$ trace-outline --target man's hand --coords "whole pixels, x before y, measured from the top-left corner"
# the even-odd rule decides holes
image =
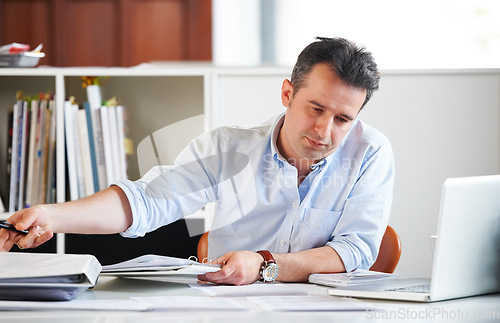
[[[13,214],[7,221],[15,226],[16,229],[21,230],[28,230],[28,234],[26,235],[3,229],[0,230],[0,251],[9,251],[16,243],[20,249],[37,247],[54,237],[50,227],[50,215],[47,206],[43,205],[39,205],[33,207],[21,210]]]
[[[215,261],[213,263],[223,264],[221,270],[198,276],[199,280],[211,282],[219,284],[242,285],[250,284],[260,279],[260,269],[263,262],[263,257],[259,254],[255,252],[245,251],[239,251],[237,252],[233,252],[227,253],[220,257]]]
[[[278,280],[281,282],[307,282],[308,277],[311,273],[330,272],[345,272],[345,268],[340,257],[334,249],[328,246],[325,246],[293,253],[273,253],[273,256],[279,268],[279,273]],[[222,284],[241,285],[250,284],[260,279],[260,269],[264,260],[262,256],[256,252],[244,251],[226,253],[222,256],[212,263],[223,263],[224,265],[219,271],[198,276],[199,280]]]

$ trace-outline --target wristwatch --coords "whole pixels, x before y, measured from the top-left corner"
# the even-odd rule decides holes
[[[261,251],[257,251],[264,259],[264,261],[260,269],[261,281],[267,283],[271,283],[275,281],[278,275],[278,266],[271,253],[267,250],[259,250]]]

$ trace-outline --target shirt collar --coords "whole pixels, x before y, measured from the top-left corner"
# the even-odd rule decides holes
[[[278,116],[275,121],[272,127],[271,138],[271,150],[273,157],[275,161],[279,167],[283,167],[284,163],[288,161],[284,158],[281,154],[278,149],[277,144],[277,140],[280,130],[283,125],[285,117],[285,112],[284,112]],[[316,163],[310,166],[313,171],[318,168],[321,170],[326,164],[330,162],[333,157],[333,153],[322,159]]]
[[[285,116],[285,112],[282,112],[276,119],[272,127],[271,138],[271,149],[272,155],[275,161],[279,167],[283,167],[283,165],[286,161],[286,160],[280,153],[277,147],[277,140],[280,130],[283,125]]]
[[[316,163],[311,165],[310,167],[312,170],[321,169],[327,162],[327,161],[332,154],[330,154],[330,155],[322,159]]]

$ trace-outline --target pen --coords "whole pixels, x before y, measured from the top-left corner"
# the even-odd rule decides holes
[[[11,231],[24,234],[28,234],[28,231],[26,230],[20,230],[16,229],[14,225],[11,224],[4,221],[0,221],[0,228],[6,229]]]

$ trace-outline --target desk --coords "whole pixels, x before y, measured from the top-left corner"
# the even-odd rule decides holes
[[[238,298],[239,302],[244,302],[250,309],[243,311],[154,311],[146,312],[124,311],[84,311],[80,310],[62,311],[22,311],[12,312],[6,311],[0,313],[0,322],[25,322],[50,323],[67,322],[76,323],[97,322],[101,323],[134,322],[140,323],[173,321],[192,322],[236,322],[240,323],[251,322],[398,322],[406,321],[459,322],[481,322],[500,321],[500,294],[496,294],[428,304],[423,304],[404,302],[363,300],[379,307],[379,311],[337,312],[268,312],[244,298]],[[185,296],[210,297],[203,293],[184,284],[112,278],[105,278],[100,280],[95,288],[80,295],[78,299],[98,300],[125,299],[132,297],[173,296]],[[326,288],[318,287],[318,293],[326,293]]]

